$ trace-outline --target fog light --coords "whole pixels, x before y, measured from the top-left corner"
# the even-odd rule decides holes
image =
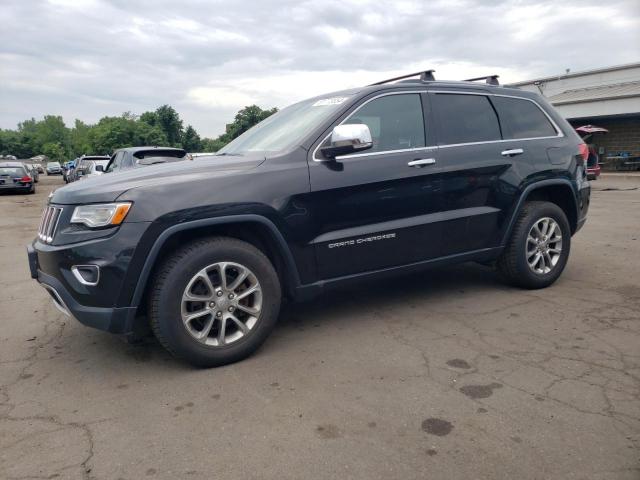
[[[100,271],[99,267],[95,265],[76,265],[71,268],[72,273],[79,282],[84,285],[93,286],[97,285],[99,281]]]

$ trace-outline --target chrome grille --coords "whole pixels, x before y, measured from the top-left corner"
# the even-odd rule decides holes
[[[38,236],[40,240],[46,243],[51,243],[54,237],[56,228],[63,209],[62,207],[48,206],[44,210],[38,231]]]

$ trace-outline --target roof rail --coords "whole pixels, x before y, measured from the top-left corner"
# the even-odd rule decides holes
[[[485,76],[468,79],[467,79],[463,81],[467,81],[471,82],[481,80],[485,80],[485,83],[491,85],[500,85],[498,79],[499,75],[488,75],[490,76]]]
[[[435,70],[431,69],[429,70],[423,71],[404,75],[377,82],[369,85],[369,86],[382,85],[391,82],[404,79],[420,75],[420,81],[435,81],[435,77],[432,75]]]

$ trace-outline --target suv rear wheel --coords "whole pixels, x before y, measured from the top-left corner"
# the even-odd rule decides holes
[[[498,271],[507,282],[524,288],[533,289],[544,288],[554,283],[561,274],[567,262],[570,250],[571,238],[571,232],[568,221],[564,212],[558,205],[548,202],[540,201],[532,201],[526,203],[519,216],[509,242],[497,263]]]
[[[196,366],[207,367],[219,366],[240,360],[252,354],[266,339],[274,327],[278,316],[281,298],[281,290],[278,275],[267,257],[251,244],[236,239],[215,237],[194,242],[177,251],[162,264],[154,278],[151,291],[149,307],[151,326],[160,343],[173,354]]]

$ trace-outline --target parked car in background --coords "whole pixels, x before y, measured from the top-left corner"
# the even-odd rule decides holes
[[[62,175],[63,171],[61,166],[59,162],[48,162],[46,166],[46,171],[47,175]]]
[[[71,181],[71,177],[73,174],[74,169],[78,159],[76,158],[75,160],[66,162],[62,164],[62,173],[65,183],[69,183]]]
[[[34,164],[27,163],[23,163],[25,167],[33,178],[34,182],[37,183],[39,182],[39,172],[37,168]]]
[[[33,178],[30,174],[30,170],[22,163],[18,162],[0,162],[0,191],[17,191],[27,193],[35,193],[35,182]]]
[[[38,173],[42,174],[46,172],[45,171],[42,165],[43,164],[37,163],[35,164],[34,164],[38,171]]]
[[[185,150],[176,148],[151,146],[141,146],[139,147],[132,147],[116,150],[111,157],[108,165],[105,170],[106,173],[110,173],[123,170],[156,164],[172,162],[191,159]]]
[[[587,176],[588,180],[597,180],[601,173],[600,160],[594,140],[601,135],[605,135],[609,132],[607,129],[593,125],[585,125],[574,128],[575,129],[587,146],[588,150],[587,169]]]
[[[67,175],[67,183],[72,182],[77,180],[81,178],[88,173],[87,169],[91,162],[98,161],[102,162],[103,169],[108,163],[111,158],[107,155],[84,155],[75,161],[74,167]]]
[[[94,157],[89,160],[84,160],[76,170],[77,180],[92,178],[104,174],[105,169],[109,162],[110,158],[108,155],[104,157]]]
[[[599,157],[594,147],[589,145],[589,156],[587,160],[587,178],[590,180],[597,180],[601,173],[601,168],[599,162]]]

